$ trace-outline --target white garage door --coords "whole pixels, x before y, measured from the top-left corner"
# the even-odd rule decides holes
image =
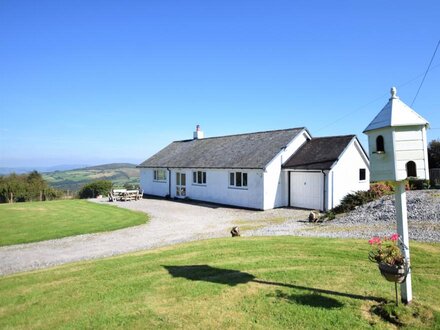
[[[319,172],[290,172],[290,205],[293,207],[297,207],[309,209],[315,209],[322,210],[323,206],[323,174]]]

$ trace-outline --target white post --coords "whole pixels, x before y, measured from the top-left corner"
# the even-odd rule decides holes
[[[405,282],[401,284],[401,299],[403,303],[407,304],[412,301],[412,292],[411,277],[410,262],[409,239],[408,229],[406,196],[405,183],[404,181],[399,181],[397,189],[395,192],[395,203],[397,226],[397,233],[399,234],[401,249],[407,262],[408,272]]]

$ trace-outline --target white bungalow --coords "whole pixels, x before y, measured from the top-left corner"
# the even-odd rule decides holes
[[[140,184],[145,194],[150,195],[175,198],[184,198],[262,210],[288,206],[310,209],[328,210],[338,205],[343,197],[349,192],[369,189],[369,159],[355,135],[313,138],[305,127],[234,135],[205,138],[198,125],[193,139],[173,142],[138,166],[141,170]]]

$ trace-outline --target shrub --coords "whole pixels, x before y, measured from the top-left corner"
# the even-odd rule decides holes
[[[79,198],[83,199],[88,198],[94,198],[99,195],[106,195],[112,188],[112,182],[107,180],[99,180],[85,185],[79,190],[78,194]]]
[[[377,182],[370,185],[370,190],[373,195],[377,198],[379,198],[385,195],[392,194],[394,191],[394,185],[389,182]]]
[[[408,178],[409,189],[412,190],[418,190],[429,189],[430,185],[429,184],[429,180],[417,179],[410,178],[409,180]]]
[[[341,202],[340,205],[334,208],[327,213],[327,217],[331,220],[330,217],[330,213],[336,214],[348,212],[353,210],[357,207],[386,195],[392,194],[394,191],[394,185],[390,182],[384,181],[382,182],[377,182],[370,185],[370,189],[367,191],[358,191],[349,194],[344,197]]]
[[[358,192],[351,193],[346,195],[342,200],[339,206],[335,207],[332,211],[337,214],[340,213],[344,213],[350,211],[354,209],[358,206],[362,205],[374,199],[374,198],[370,197],[373,195],[370,191],[356,191]]]
[[[330,211],[326,213],[326,218],[327,216],[328,220],[334,220],[336,217],[335,213],[332,211]]]
[[[140,188],[138,184],[126,183],[122,186],[126,189],[129,190],[136,190],[140,189]]]

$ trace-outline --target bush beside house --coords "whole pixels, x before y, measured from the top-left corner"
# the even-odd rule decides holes
[[[112,188],[112,182],[107,180],[98,180],[91,183],[87,184],[82,187],[78,193],[79,198],[83,199],[90,198],[95,198],[100,195],[107,195]]]

